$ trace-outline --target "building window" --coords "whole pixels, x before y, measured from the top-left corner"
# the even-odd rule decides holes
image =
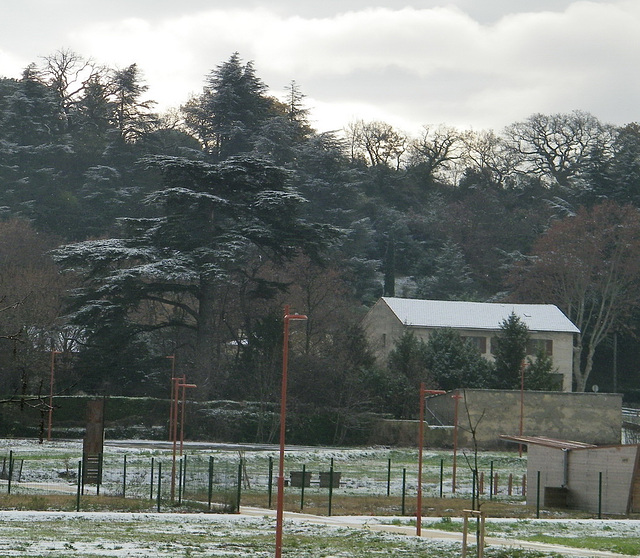
[[[530,339],[527,344],[527,355],[535,356],[539,351],[543,352],[548,356],[553,356],[553,341],[548,339]]]
[[[383,333],[382,336],[382,347],[386,347],[387,334],[385,333]]]
[[[463,336],[462,339],[473,346],[478,349],[481,354],[485,354],[487,351],[487,341],[486,337],[480,336]]]

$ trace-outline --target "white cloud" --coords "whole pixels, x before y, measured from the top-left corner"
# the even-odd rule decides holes
[[[181,15],[156,13],[146,16],[138,10],[137,17],[89,23],[65,33],[63,44],[53,44],[46,54],[67,46],[102,63],[123,67],[136,61],[150,86],[150,95],[162,106],[176,106],[201,90],[206,75],[237,50],[244,60],[255,60],[257,75],[276,91],[280,91],[294,79],[308,96],[315,124],[321,129],[335,128],[339,118],[342,127],[355,118],[385,120],[406,130],[441,122],[454,125],[498,128],[536,112],[562,112],[577,109],[592,111],[599,118],[620,124],[636,120],[635,100],[640,97],[640,78],[636,77],[640,54],[636,45],[640,24],[640,3],[635,0],[539,2],[551,8],[535,12],[537,3],[511,2],[528,8],[501,17],[481,18],[469,15],[472,3],[456,0],[466,11],[451,5],[444,7],[390,7],[364,8],[324,11],[322,17],[267,8],[206,9]],[[0,51],[0,74],[21,58],[12,50]],[[487,2],[487,10],[496,15],[499,2]],[[434,2],[412,3],[433,6]]]

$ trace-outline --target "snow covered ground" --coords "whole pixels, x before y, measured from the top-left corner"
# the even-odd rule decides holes
[[[274,510],[242,508],[240,514],[51,512],[0,511],[0,557],[94,558],[113,556],[138,558],[191,557],[264,557],[273,555],[275,527]],[[461,556],[460,519],[443,520],[423,518],[423,538],[416,537],[412,517],[327,517],[286,513],[283,556],[306,558],[358,558],[382,556],[406,556],[428,558],[451,558]],[[566,556],[601,557],[622,556],[608,551],[574,550],[525,540],[540,535],[563,537],[577,541],[597,535],[611,540],[613,549],[618,538],[640,538],[640,527],[637,521],[543,519],[512,520],[488,518],[487,523],[488,546],[485,557],[562,557]],[[386,488],[389,459],[393,465],[392,491],[397,491],[402,478],[397,473],[405,468],[415,469],[415,450],[392,450],[384,448],[343,449],[287,448],[287,469],[292,470],[308,465],[307,470],[325,470],[331,461],[343,472],[342,491],[382,493]],[[13,456],[26,461],[24,482],[46,482],[69,487],[74,483],[60,474],[73,470],[82,453],[82,442],[55,440],[41,445],[32,440],[0,439],[0,456],[13,452]],[[185,449],[194,463],[213,457],[217,466],[234,468],[240,457],[246,460],[250,471],[262,471],[253,478],[264,487],[267,459],[277,460],[277,448],[269,446],[251,447],[186,444]],[[150,459],[166,460],[172,451],[170,445],[141,441],[120,442],[110,441],[106,449],[114,466],[106,472],[114,478],[111,483],[116,489],[124,456],[128,457],[131,468]],[[523,471],[527,461],[511,454],[483,455],[483,467],[490,465],[502,473]],[[438,489],[434,479],[438,476],[443,453],[427,452],[425,474],[432,492]],[[464,458],[460,455],[459,468],[464,468]]]

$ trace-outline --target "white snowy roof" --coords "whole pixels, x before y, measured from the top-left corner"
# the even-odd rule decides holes
[[[503,322],[513,313],[520,318],[531,332],[558,332],[579,333],[579,329],[555,305],[545,304],[484,303],[476,302],[424,300],[387,297],[382,297],[384,301],[403,324],[418,327],[490,330],[499,330]]]

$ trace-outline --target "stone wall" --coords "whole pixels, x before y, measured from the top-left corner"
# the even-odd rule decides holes
[[[425,434],[425,445],[435,447],[452,447],[455,410],[455,401],[451,396],[457,393],[460,397],[458,405],[458,447],[472,447],[471,429],[476,429],[476,439],[481,449],[506,449],[516,447],[513,443],[500,439],[500,435],[520,435],[521,391],[483,390],[461,390],[427,398],[425,418],[428,424]],[[522,434],[528,436],[538,436],[589,443],[599,445],[620,444],[622,423],[622,396],[617,394],[524,391],[523,426]],[[412,446],[417,445],[417,421],[383,421],[372,435],[371,444]]]

